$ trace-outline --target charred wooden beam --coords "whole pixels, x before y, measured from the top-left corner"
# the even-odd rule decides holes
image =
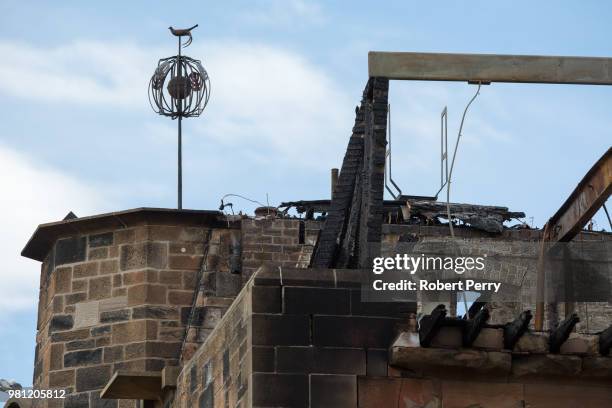
[[[503,332],[504,342],[504,348],[507,349],[512,350],[520,338],[527,330],[529,323],[532,319],[532,315],[530,309],[521,313],[517,319],[512,322],[508,323],[504,326]]]
[[[439,305],[432,311],[430,315],[426,315],[421,318],[419,322],[419,339],[421,347],[428,347],[435,336],[439,330],[443,325],[447,312],[444,305]]]
[[[487,232],[498,233],[503,232],[503,223],[512,219],[525,217],[524,212],[512,212],[506,207],[453,203],[449,204],[451,216],[473,227]],[[420,200],[408,200],[407,203],[409,210],[411,216],[423,217],[427,219],[442,218],[447,219],[447,204],[443,202]]]
[[[552,331],[549,338],[549,349],[551,353],[559,353],[561,346],[568,338],[575,326],[580,320],[577,314],[573,313],[560,323],[559,326]]]
[[[471,346],[478,336],[480,332],[485,326],[490,316],[488,309],[482,307],[476,314],[474,318],[467,321],[466,325],[463,331],[463,345],[467,347]]]
[[[612,347],[612,325],[611,325],[599,334],[599,350],[600,354],[604,356],[608,356]]]
[[[507,207],[489,206],[470,204],[450,203],[452,216],[475,228],[489,232],[501,232],[503,228],[503,222],[526,216],[523,212],[510,212]],[[440,218],[447,219],[446,204],[432,200],[426,200],[422,197],[412,196],[403,196],[407,200],[383,200],[383,214],[396,213],[401,213],[401,208],[407,206],[411,217],[415,217],[427,220]],[[327,213],[330,209],[330,200],[301,200],[281,203],[280,207],[285,213],[290,208],[295,208],[298,213],[310,213],[314,212]]]

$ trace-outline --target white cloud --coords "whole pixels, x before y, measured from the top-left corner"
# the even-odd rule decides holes
[[[195,45],[184,50],[187,54],[201,58],[211,77],[212,85],[212,97],[202,119],[190,121],[189,128],[204,137],[199,139],[232,146],[233,151],[244,151],[245,157],[258,150],[279,161],[319,168],[322,163],[336,164],[352,127],[352,111],[356,101],[351,101],[331,77],[323,70],[297,53],[266,45],[237,42],[218,41]],[[0,62],[0,93],[42,103],[85,104],[137,111],[148,112],[147,89],[148,81],[160,57],[170,55],[175,49],[145,48],[123,43],[78,42],[47,49],[39,48],[26,44],[0,42],[0,54],[9,56]],[[155,132],[159,134],[167,133],[168,125],[161,125],[164,129]],[[303,158],[318,156],[317,163]]]
[[[69,104],[103,104],[113,106],[137,108],[146,106],[146,88],[149,76],[145,74],[154,68],[152,55],[147,55],[147,51],[130,44],[114,44],[99,42],[78,42],[62,45],[52,48],[42,48],[23,43],[0,42],[0,53],[6,57],[0,62],[0,90],[16,97],[45,102],[57,102]]]
[[[38,224],[45,222],[61,220],[70,209],[78,215],[84,215],[93,213],[104,207],[104,203],[97,191],[77,180],[53,169],[34,162],[21,154],[15,151],[0,145],[0,184],[3,193],[0,202],[0,224],[2,228],[0,235],[0,258],[2,262],[0,270],[0,314],[35,307],[38,296],[40,263],[20,256],[20,252]]]

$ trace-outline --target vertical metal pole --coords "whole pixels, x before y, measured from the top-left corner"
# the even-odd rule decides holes
[[[179,97],[178,102],[178,167],[178,210],[182,209],[182,101]],[[179,35],[178,40],[178,78],[182,77],[181,52],[181,38]],[[179,86],[183,85],[179,79]]]
[[[180,115],[178,118],[178,209],[182,209],[182,118]]]

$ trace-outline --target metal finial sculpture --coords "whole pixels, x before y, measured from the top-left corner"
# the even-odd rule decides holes
[[[178,120],[178,209],[182,209],[182,118],[200,116],[207,105],[210,95],[210,81],[207,73],[200,61],[181,54],[181,49],[190,45],[192,41],[191,31],[199,25],[186,29],[177,29],[168,27],[172,34],[178,38],[178,55],[161,59],[150,81],[148,91],[150,104],[155,112],[161,115],[170,117]],[[189,37],[186,42],[182,45],[182,37]]]

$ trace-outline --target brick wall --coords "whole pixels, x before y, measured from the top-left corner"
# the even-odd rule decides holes
[[[224,229],[211,231],[205,227],[161,225],[142,225],[113,231],[100,231],[60,239],[56,242],[42,266],[34,383],[37,388],[65,388],[70,394],[66,400],[52,400],[37,402],[38,406],[103,407],[134,406],[135,401],[99,401],[99,391],[118,369],[138,371],[161,370],[165,365],[177,365],[185,328],[187,312],[191,307],[197,275],[206,252],[209,273],[216,275],[213,294],[226,293],[229,279],[218,278],[221,274],[229,275],[229,255],[232,230]],[[231,302],[210,302],[199,306],[195,324],[205,332],[213,329]],[[240,275],[228,296],[234,295],[241,289]]]
[[[192,359],[187,362],[178,378],[176,394],[171,393],[166,396],[166,402],[171,403],[173,407],[189,408],[194,407],[206,408],[221,407],[245,407],[250,406],[252,354],[250,332],[251,334],[251,285],[247,284],[243,289],[225,315],[218,323],[210,335],[194,355]]]
[[[316,221],[292,219],[243,219],[241,223],[242,261],[242,271],[243,279],[245,283],[257,269],[264,264],[289,267],[307,267],[316,242],[321,223]]]
[[[414,305],[366,303],[360,301],[360,270],[351,270],[274,268],[260,271],[255,277],[252,290],[253,406],[316,407],[356,407],[358,376],[386,376],[388,368],[387,359],[387,350],[402,322],[401,318],[404,314],[414,310]]]

